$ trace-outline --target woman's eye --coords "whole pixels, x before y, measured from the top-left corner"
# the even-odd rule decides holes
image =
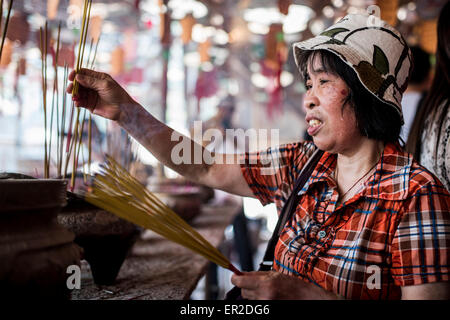
[[[309,84],[305,84],[306,91],[307,90],[309,90],[313,87]]]
[[[328,82],[328,80],[320,80],[320,84],[324,84]]]

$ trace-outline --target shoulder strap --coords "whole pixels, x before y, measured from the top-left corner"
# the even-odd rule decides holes
[[[280,213],[278,221],[271,238],[269,241],[263,260],[260,265],[259,271],[268,271],[272,269],[275,248],[282,230],[286,223],[292,216],[295,211],[298,201],[299,196],[298,195],[299,191],[303,188],[323,154],[323,150],[316,149],[316,150],[307,162],[295,182],[294,187],[288,199],[282,209]]]

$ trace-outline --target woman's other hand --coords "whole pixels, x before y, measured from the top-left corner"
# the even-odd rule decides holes
[[[72,93],[74,78],[79,84],[78,94],[73,96],[73,99],[77,107],[83,107],[88,109],[95,114],[111,120],[119,120],[123,111],[123,108],[129,105],[135,104],[134,100],[130,97],[126,91],[108,74],[87,69],[80,69],[77,74],[74,69],[69,75],[69,80],[72,81],[67,88],[67,93]]]
[[[241,288],[242,297],[246,299],[255,300],[312,300],[319,299],[329,300],[338,299],[338,296],[319,287],[308,283],[296,277],[279,273],[274,271],[264,272],[259,271],[257,272],[247,272],[240,276],[233,274],[231,281],[233,284]]]

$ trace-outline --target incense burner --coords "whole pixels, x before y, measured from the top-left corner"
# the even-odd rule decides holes
[[[58,213],[66,203],[66,181],[57,179],[30,179],[22,175],[1,173],[0,179],[0,297],[34,297],[54,299],[70,299],[70,292],[66,284],[68,277],[67,268],[72,265],[80,265],[81,249],[73,242],[74,234],[58,224],[56,217]]]
[[[118,217],[85,201],[81,198],[72,193],[68,193],[68,205],[62,210],[58,216],[58,222],[64,226],[75,234],[75,242],[84,249],[84,254],[83,258],[89,263],[94,281],[98,285],[109,285],[113,284],[127,255],[141,233],[141,229],[132,223]]]
[[[208,201],[214,196],[214,192],[212,192],[212,196],[210,190],[205,187],[177,179],[159,179],[150,182],[148,189],[152,192],[170,208],[181,217],[188,222],[189,222],[201,213],[201,206]]]

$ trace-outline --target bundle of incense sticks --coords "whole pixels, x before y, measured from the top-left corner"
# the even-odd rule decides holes
[[[86,117],[86,112],[84,112],[81,119],[80,109],[75,107],[73,100],[69,119],[66,121],[67,114],[66,109],[67,100],[64,88],[67,86],[68,66],[65,62],[63,82],[60,86],[58,76],[58,64],[60,44],[61,23],[59,24],[54,59],[54,79],[52,95],[51,111],[48,107],[47,96],[47,49],[50,42],[51,34],[48,29],[48,23],[46,22],[44,27],[40,27],[40,45],[42,56],[42,83],[45,139],[44,144],[45,149],[44,160],[44,177],[49,179],[52,150],[52,137],[56,136],[56,176],[59,178],[66,177],[70,160],[73,158],[73,167],[70,187],[73,190],[75,186],[75,174],[77,169],[81,150],[81,154],[83,165],[83,174],[86,175],[84,163],[85,161],[82,147],[83,127]],[[75,70],[79,71],[83,64],[90,14],[92,4],[92,0],[84,0],[83,15],[82,23],[80,29],[80,41],[78,45],[78,54],[76,62]],[[93,69],[100,37],[98,37],[95,46],[95,51],[92,57],[94,39],[91,40],[88,56],[84,63],[88,67]],[[88,152],[88,162],[90,165],[92,148],[91,143],[91,136],[92,116],[89,114],[88,125],[88,140],[87,144]],[[74,94],[78,89],[78,83],[73,82],[76,88]],[[63,90],[61,102],[60,99],[60,89]],[[56,122],[56,134],[54,134],[54,122]],[[65,156],[64,156],[64,142],[66,143]],[[66,131],[68,137],[64,139]],[[76,110],[76,117],[73,116]]]
[[[86,195],[86,201],[112,213],[135,224],[151,230],[170,240],[190,249],[222,267],[228,269],[237,274],[242,274],[220,251],[211,244],[185,221],[142,185],[112,158],[107,155],[107,162],[102,166],[102,170],[95,178],[94,183],[91,189]]]
[[[84,0],[83,13],[82,23],[80,35],[80,39],[78,48],[78,52],[75,71],[79,72],[83,64],[84,50],[88,32],[92,2],[92,0]],[[73,137],[75,146],[74,149],[72,165],[73,164],[72,170],[71,181],[70,185],[72,192],[75,186],[75,178],[78,162],[79,151],[81,147],[82,134],[78,135],[80,113],[80,109],[76,107],[77,113],[73,131],[74,137]],[[72,95],[75,96],[78,94],[79,84],[75,79],[73,85]],[[68,136],[68,140],[70,140],[70,136]],[[70,141],[67,142],[70,144]]]

